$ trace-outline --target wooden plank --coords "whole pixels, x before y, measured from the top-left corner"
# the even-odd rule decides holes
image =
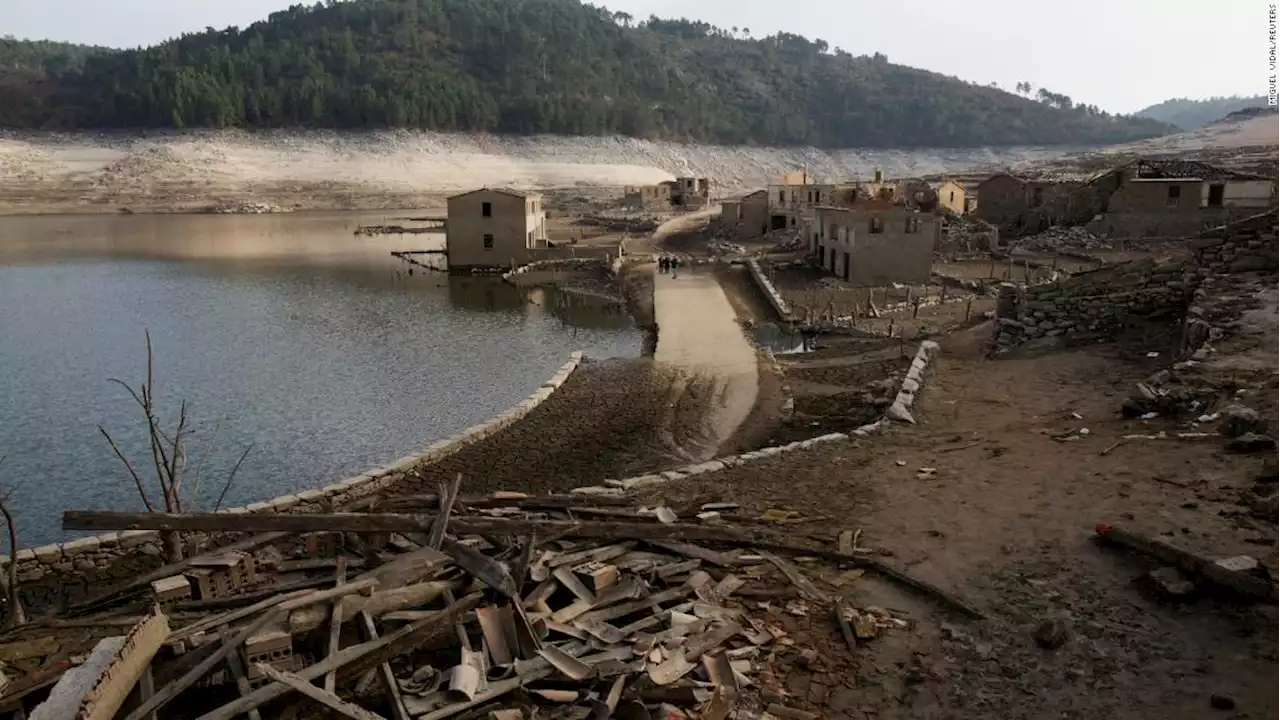
[[[240,695],[246,695],[253,691],[247,676],[246,663],[243,656],[244,650],[242,646],[230,654],[226,660]],[[249,720],[262,720],[260,712],[256,709],[252,709],[247,714]],[[224,636],[229,632],[224,629]]]
[[[336,655],[340,648],[340,638],[342,626],[343,604],[343,598],[338,598],[333,602],[330,617],[327,655]],[[345,557],[340,556],[335,570],[335,577],[334,581],[335,587],[340,587],[346,582],[346,566]],[[333,694],[336,690],[336,673],[330,672],[324,676],[323,686],[326,692]]]
[[[463,474],[458,473],[450,485],[440,484],[440,495],[441,499],[439,512],[432,524],[428,536],[428,547],[435,549],[441,549],[448,527],[452,511],[458,497]]]
[[[352,720],[387,720],[381,716],[356,705],[342,700],[331,692],[316,687],[294,674],[276,669],[269,665],[262,663],[258,663],[254,666],[265,676],[275,682],[281,683],[332,710]]]
[[[404,704],[400,689],[389,662],[383,662],[379,666],[377,671],[391,705],[394,720],[412,720]],[[366,611],[362,611],[359,616],[367,640],[377,640],[379,636],[372,615]]]
[[[138,697],[140,703],[145,703],[151,699],[155,693],[155,686],[154,677],[150,667],[148,667],[139,678],[138,685]],[[157,714],[153,711],[144,717],[144,720],[157,720]]]
[[[219,663],[270,622],[278,620],[283,616],[283,612],[278,607],[265,614],[233,636],[227,638],[215,652],[187,673],[159,690],[148,702],[144,703],[127,716],[126,720],[141,720],[148,715],[161,708],[185,690],[207,675]]]
[[[826,601],[826,596],[808,578],[804,576],[794,564],[771,553],[765,552],[759,552],[761,556],[774,565],[786,576],[788,580],[798,588],[802,596],[811,601]]]
[[[308,589],[284,593],[261,601],[253,605],[199,621],[171,633],[169,637],[170,641],[185,639],[198,633],[207,631],[222,625],[228,625],[234,622],[280,604],[286,601],[304,596],[314,591]]]
[[[404,627],[392,633],[361,644],[343,649],[339,653],[296,673],[299,678],[309,682],[321,677],[333,667],[340,671],[340,684],[344,675],[357,676],[396,656],[433,641],[452,630],[457,619],[477,606],[483,594],[474,592],[435,616]],[[201,716],[198,720],[232,720],[236,717],[288,693],[292,689],[282,683],[273,682]]]
[[[232,515],[192,513],[188,514],[66,510],[63,514],[63,528],[67,530],[112,530],[145,529],[204,532],[241,530],[262,531],[270,530],[295,532],[334,531],[363,533],[380,532],[421,532],[430,530],[434,517],[427,515],[360,513]],[[450,526],[456,535],[469,534],[499,536],[537,534],[544,537],[559,533],[567,537],[600,538],[631,538],[643,540],[696,540],[742,543],[749,541],[749,536],[736,529],[694,524],[641,522],[600,522],[537,520],[518,518],[459,517],[450,519]]]
[[[311,605],[327,602],[349,595],[378,589],[379,584],[376,578],[364,578],[325,590],[309,592],[309,594],[290,599],[280,604],[280,609],[287,612]]]

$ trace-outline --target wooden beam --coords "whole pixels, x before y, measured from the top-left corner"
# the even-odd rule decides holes
[[[227,657],[227,663],[234,679],[239,693],[243,696],[252,692],[252,687],[247,677],[246,662],[243,656],[244,651],[243,647],[239,647]],[[260,712],[255,708],[246,713],[249,720],[262,720]],[[224,639],[228,631],[224,629]]]
[[[440,484],[440,508],[428,534],[428,547],[435,549],[441,549],[448,527],[451,514],[459,494],[463,474],[458,473],[450,485]]]
[[[175,631],[170,634],[169,641],[184,639],[201,632],[207,631],[222,625],[226,625],[257,613],[271,608],[288,600],[304,596],[313,592],[309,589],[280,594],[261,601],[255,604],[216,616],[204,619]]]
[[[154,676],[149,665],[139,678],[138,685],[138,697],[139,703],[145,703],[153,697],[155,693],[155,687]],[[154,711],[145,716],[144,720],[157,720],[157,716]]]
[[[390,703],[394,720],[412,720],[406,708],[396,679],[389,662],[382,662],[377,670]],[[367,640],[377,640],[379,636],[373,617],[368,611],[362,611],[359,616]]]
[[[357,675],[391,658],[433,641],[452,630],[455,621],[478,604],[483,594],[477,592],[464,598],[436,616],[411,624],[378,639],[343,649],[337,654],[297,672],[297,676],[308,683],[321,677],[331,669]],[[282,683],[273,682],[203,715],[198,720],[231,720],[287,693],[292,689]]]
[[[127,716],[126,720],[141,720],[162,707],[205,676],[219,663],[270,622],[278,620],[283,616],[282,612],[277,608],[265,614],[233,636],[224,640],[220,647],[207,658],[187,673],[162,688],[148,701],[144,703]]]
[[[281,683],[297,691],[307,697],[352,720],[387,720],[381,716],[356,705],[342,700],[331,692],[318,688],[296,675],[285,671],[278,670],[265,663],[258,663],[254,666],[265,676],[275,682]]]
[[[67,530],[116,530],[140,528],[170,531],[211,532],[235,530],[309,532],[318,531],[369,532],[429,532],[434,517],[429,515],[360,513],[231,515],[221,514],[185,514],[66,510],[63,514],[63,528]],[[538,520],[506,518],[458,517],[450,520],[450,528],[458,535],[527,535],[535,532],[541,536],[559,535],[567,537],[672,540],[699,540],[737,543],[750,542],[750,537],[740,530],[693,524],[642,522],[633,523]]]
[[[327,655],[336,655],[340,648],[340,638],[342,626],[343,604],[343,598],[337,598],[333,603],[330,618]],[[346,568],[345,557],[339,556],[337,559],[338,563],[335,570],[335,587],[341,587],[346,581]],[[329,693],[334,693],[336,689],[336,673],[330,672],[324,676],[324,690]]]

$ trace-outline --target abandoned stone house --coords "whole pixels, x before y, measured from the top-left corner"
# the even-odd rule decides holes
[[[651,209],[662,210],[674,208],[692,210],[704,207],[710,202],[710,179],[703,177],[680,177],[675,180],[662,182],[654,185],[631,186],[626,189],[623,199],[624,205],[634,209]]]
[[[881,200],[863,200],[846,207],[824,206],[816,208],[809,228],[810,250],[822,268],[856,286],[875,286],[893,283],[927,283],[931,273],[933,253],[941,235],[941,224],[936,214],[916,211]]]
[[[767,190],[761,189],[735,200],[727,200],[722,203],[721,216],[721,223],[733,229],[736,239],[747,240],[761,237],[768,232],[768,213]]]
[[[525,264],[529,261],[534,251],[548,247],[545,218],[540,195],[507,189],[483,188],[447,198],[446,254],[450,272],[497,269]]]
[[[976,213],[979,218],[999,229],[1003,235],[1015,236],[1040,232],[1053,225],[1074,220],[1079,221],[1090,216],[1091,201],[1087,194],[1080,191],[1084,184],[1079,181],[1021,175],[1001,171],[980,182],[977,188],[979,202]]]
[[[626,188],[623,199],[623,204],[632,209],[663,209],[671,207],[671,191],[674,183],[666,182],[653,185],[631,186]]]
[[[956,181],[950,179],[929,184],[936,196],[938,207],[942,208],[957,214],[963,214],[968,211],[967,202],[967,194],[965,188]]]
[[[1276,205],[1276,185],[1274,180],[1260,176],[1228,170],[1199,162],[1175,160],[1139,160],[1107,172],[1091,180],[1088,186],[1094,203],[1088,228],[1099,234],[1115,237],[1185,237],[1265,211]]]

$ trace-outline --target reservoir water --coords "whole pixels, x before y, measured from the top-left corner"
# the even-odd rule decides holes
[[[155,396],[163,428],[172,429],[185,398],[193,431],[187,443],[186,503],[210,510],[232,466],[246,447],[253,446],[221,506],[233,506],[322,485],[404,455],[502,411],[536,389],[578,348],[595,358],[639,355],[643,336],[620,310],[545,290],[518,291],[496,278],[455,278],[419,269],[413,274],[389,252],[440,244],[439,235],[354,237],[359,224],[390,224],[407,213],[334,212],[251,216],[177,215],[0,217],[0,456],[0,492],[8,492],[22,545],[33,546],[62,539],[58,515],[63,508],[141,509],[134,483],[97,427],[104,426],[146,479],[150,461],[143,421],[126,390],[110,380],[117,377],[136,389],[146,376],[144,334],[149,331],[154,349]],[[160,492],[152,479],[151,496],[158,504]]]

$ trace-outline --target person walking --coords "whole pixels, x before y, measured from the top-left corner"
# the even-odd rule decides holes
[[[674,280],[678,275],[678,271],[680,263],[680,259],[677,257],[673,257],[671,260],[671,273]]]

